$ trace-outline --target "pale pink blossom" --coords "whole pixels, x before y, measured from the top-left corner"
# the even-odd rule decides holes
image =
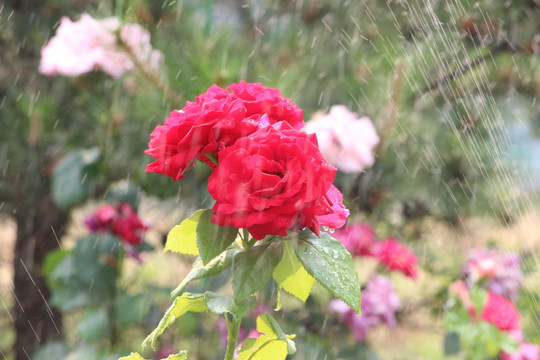
[[[359,315],[341,300],[337,299],[332,300],[327,307],[329,311],[335,313],[342,323],[348,327],[352,333],[356,341],[361,342],[365,341],[369,330],[379,325],[384,324],[390,327],[395,326],[397,322],[396,318],[396,314],[403,306],[388,277],[377,275],[370,279],[362,293],[361,309],[362,315]]]
[[[365,117],[359,118],[357,114],[350,111],[343,105],[336,105],[332,107],[327,115],[320,115],[316,116],[306,124],[304,130],[309,133],[316,133],[320,149],[326,160],[340,170],[347,173],[356,173],[361,172],[367,168],[371,167],[374,163],[373,149],[380,141],[375,128],[369,118]]]
[[[41,49],[41,59],[39,70],[42,74],[50,76],[59,75],[74,77],[96,70],[101,70],[113,77],[118,78],[126,72],[134,69],[135,65],[131,59],[135,58],[139,62],[153,68],[157,68],[161,60],[161,53],[150,46],[150,34],[138,24],[128,24],[122,25],[119,19],[114,17],[98,20],[85,13],[81,17],[79,21],[72,21],[66,17],[62,18],[55,36]],[[121,46],[122,41],[126,46]]]

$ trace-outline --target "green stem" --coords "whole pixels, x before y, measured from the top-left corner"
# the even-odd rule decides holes
[[[233,318],[232,325],[230,322],[226,313],[225,318],[227,326],[228,336],[228,341],[224,360],[233,360],[236,346],[237,344],[239,331],[241,323],[241,320],[237,320]]]

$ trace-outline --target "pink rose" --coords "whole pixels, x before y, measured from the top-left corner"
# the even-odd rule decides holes
[[[342,204],[343,196],[341,192],[332,184],[326,195],[332,204],[333,211],[331,214],[319,216],[318,218],[320,226],[325,226],[332,229],[336,229],[340,228],[345,224],[346,220],[350,214],[350,211]]]
[[[351,224],[335,232],[334,237],[339,240],[350,253],[354,256],[374,256],[377,249],[378,241],[373,229],[368,224],[362,223],[358,223],[356,224]]]
[[[378,244],[378,248],[374,256],[379,260],[379,262],[390,270],[394,270],[399,271],[410,277],[415,278],[417,277],[416,267],[418,260],[414,253],[404,245],[393,238],[388,238],[383,240]]]
[[[63,17],[55,35],[41,51],[41,59],[39,70],[44,75],[53,76],[58,74],[73,77],[79,76],[90,71],[101,70],[113,77],[117,78],[134,68],[132,56],[136,57],[139,62],[147,64],[152,67],[157,68],[161,60],[161,53],[150,46],[150,34],[137,24],[127,24],[122,26],[119,19],[115,17],[98,20],[85,13],[79,21],[73,22],[68,17]],[[118,46],[117,31],[120,37],[126,45],[127,49]]]
[[[365,117],[359,118],[356,114],[351,112],[343,105],[336,105],[331,108],[329,114],[322,116],[315,117],[306,124],[305,131],[309,133],[316,133],[321,151],[326,159],[333,165],[343,172],[352,173],[360,172],[372,166],[375,160],[371,150],[379,143],[379,138],[373,125],[369,119]]]
[[[241,138],[233,145],[220,151],[218,155],[219,164],[214,169],[208,181],[208,190],[216,202],[212,210],[214,214],[212,221],[220,225],[233,226],[239,228],[247,228],[253,237],[261,239],[268,235],[277,235],[286,236],[288,230],[298,231],[308,226],[315,233],[319,233],[319,217],[334,213],[333,205],[327,195],[335,175],[336,171],[323,157],[318,148],[315,136],[295,129],[285,122],[281,122],[272,126],[268,126],[246,137]]]
[[[515,306],[512,302],[505,298],[492,292],[488,292],[486,301],[481,314],[482,321],[483,320],[494,325],[501,330],[506,331],[516,330],[520,329],[520,316]]]
[[[156,127],[152,134],[147,153],[157,160],[147,166],[146,171],[159,173],[172,177],[175,181],[184,177],[183,173],[191,168],[196,160],[202,160],[213,168],[219,151],[235,143],[239,138],[247,136],[259,129],[281,121],[289,123],[292,127],[299,128],[303,127],[302,116],[302,111],[287,99],[282,97],[278,89],[265,88],[262,84],[253,84],[242,82],[238,84],[232,84],[225,90],[213,85],[204,93],[198,96],[195,103],[188,101],[183,109],[171,112],[170,117],[165,120],[165,124]]]

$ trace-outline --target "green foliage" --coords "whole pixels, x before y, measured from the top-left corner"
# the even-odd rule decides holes
[[[79,323],[77,328],[80,338],[84,341],[88,343],[93,343],[103,338],[103,334],[107,333],[110,325],[108,315],[108,309],[103,307],[92,307],[86,309],[84,313],[82,321]]]
[[[266,282],[270,279],[275,268],[281,260],[283,251],[282,242],[277,239],[273,241],[268,241],[241,252],[235,253],[232,268],[232,284],[234,292],[234,297],[236,301],[240,301],[253,294],[264,286]]]
[[[149,311],[152,303],[149,295],[142,293],[132,295],[126,294],[119,295],[116,299],[115,309],[116,319],[120,324],[127,325],[141,323],[142,321]]]
[[[207,305],[209,310],[215,314],[222,315],[226,313],[230,313],[238,322],[254,309],[255,305],[255,297],[251,296],[239,302],[235,302],[234,298],[229,296],[220,295],[212,292],[206,292],[204,295],[206,305]]]
[[[199,253],[204,265],[206,265],[213,259],[227,249],[235,240],[238,233],[238,229],[228,226],[221,226],[213,223],[209,220],[213,215],[211,210],[204,210],[200,216],[196,229],[197,245]]]
[[[168,356],[167,358],[162,360],[186,360],[187,358],[187,351],[181,351],[180,353]],[[137,353],[131,353],[130,355],[123,357],[122,357],[117,360],[145,360]]]
[[[176,289],[172,291],[171,295],[172,297],[179,296],[192,281],[202,279],[219,274],[229,268],[232,264],[234,256],[238,250],[234,249],[230,249],[222,253],[209,262],[207,265],[204,265],[200,257],[198,257],[193,264],[192,269]]]
[[[55,167],[52,178],[52,191],[55,202],[63,209],[67,209],[86,200],[94,189],[95,185],[96,167],[97,163],[100,158],[100,150],[95,147],[87,150],[80,150],[74,151],[65,156]]]
[[[496,356],[502,351],[509,353],[517,351],[518,347],[516,340],[511,337],[509,333],[498,329],[497,327],[480,319],[471,318],[470,310],[464,305],[459,303],[449,308],[445,313],[444,320],[445,329],[451,332],[445,338],[443,344],[445,352],[449,354],[457,352],[463,352],[467,359],[476,360],[483,360],[487,357],[491,358]],[[475,314],[481,314],[485,302],[486,292],[478,288],[474,287],[470,289],[470,295]]]
[[[350,254],[339,241],[333,238],[328,233],[322,232],[319,238],[309,230],[305,230],[298,235],[294,245],[294,249],[298,258],[308,273],[315,278],[318,282],[335,296],[341,299],[358,313],[360,314],[360,285],[356,271]]]
[[[295,343],[291,340],[295,335],[286,335],[273,318],[269,314],[265,313],[257,318],[257,331],[261,333],[260,337],[246,339],[239,352],[237,360],[284,360],[288,354],[294,354],[296,351]]]
[[[47,279],[54,290],[51,303],[62,311],[66,311],[78,307],[110,303],[115,296],[116,288],[116,279],[119,273],[117,265],[119,253],[120,239],[109,235],[90,235],[79,239],[74,250],[62,258]],[[54,252],[53,257],[57,256]]]
[[[283,256],[280,262],[274,270],[273,277],[280,286],[285,290],[298,298],[303,302],[305,302],[310,293],[315,280],[304,268],[295,253],[293,245],[291,241],[283,241]]]
[[[156,328],[147,337],[142,344],[143,349],[150,344],[153,349],[155,349],[157,339],[164,331],[168,327],[178,318],[189,312],[199,313],[209,311],[220,315],[228,313],[237,319],[241,319],[255,307],[255,297],[250,297],[237,302],[231,297],[209,292],[202,294],[197,294],[185,293],[176,298],[161,320]]]
[[[179,317],[188,312],[205,312],[209,310],[204,300],[204,294],[195,294],[185,293],[176,298],[156,327],[146,338],[141,345],[144,349],[149,343],[154,350],[155,348],[157,339],[163,332],[170,325]]]
[[[198,255],[199,251],[197,245],[197,235],[196,230],[199,219],[205,210],[202,209],[197,211],[189,217],[181,222],[181,224],[173,227],[168,234],[164,251],[173,251],[181,254]]]

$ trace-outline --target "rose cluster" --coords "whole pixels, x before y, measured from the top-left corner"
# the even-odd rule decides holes
[[[72,21],[66,17],[62,17],[55,36],[41,49],[41,59],[39,70],[44,75],[53,76],[58,74],[73,77],[96,70],[100,70],[117,79],[126,72],[134,69],[135,65],[133,60],[155,69],[161,64],[162,54],[158,51],[153,49],[150,43],[150,34],[138,24],[126,24],[122,25],[119,19],[114,17],[98,20],[87,14],[83,14],[79,21]]]
[[[361,307],[362,315],[359,315],[341,300],[335,299],[330,302],[328,309],[339,316],[340,321],[350,329],[356,341],[361,342],[366,340],[367,333],[370,329],[383,324],[392,327],[397,323],[395,315],[401,308],[401,302],[390,281],[387,277],[381,275],[377,275],[370,279],[362,293],[362,298]]]
[[[302,111],[289,99],[283,97],[278,89],[266,88],[262,84],[240,82],[223,89],[214,85],[183,108],[171,112],[163,125],[157,126],[152,133],[147,153],[156,159],[146,167],[146,171],[164,174],[176,180],[182,179],[186,171],[198,160],[207,164],[213,169],[208,181],[208,190],[215,201],[212,220],[216,224],[247,229],[254,238],[261,239],[268,235],[287,235],[287,231],[299,231],[306,227],[318,234],[320,225],[336,228],[344,225],[349,212],[341,202],[343,198],[341,194],[332,184],[337,170],[326,161],[319,149],[316,135],[303,132]]]
[[[417,272],[416,268],[418,261],[417,256],[408,248],[396,239],[391,237],[380,240],[376,237],[374,230],[367,224],[360,223],[351,224],[346,227],[335,232],[334,236],[342,243],[353,256],[365,256],[377,259],[379,263],[391,271],[398,271],[411,278],[417,278]]]
[[[519,255],[512,253],[502,253],[494,248],[487,249],[480,248],[469,251],[467,262],[463,266],[461,271],[466,281],[457,280],[449,286],[450,293],[455,295],[466,308],[472,321],[482,320],[495,326],[500,330],[509,334],[519,345],[518,350],[512,354],[502,351],[499,357],[503,360],[540,360],[540,347],[525,341],[521,325],[520,315],[514,303],[518,296],[522,280],[522,275],[519,268],[520,260]],[[469,292],[471,288],[481,285],[487,288],[487,294],[480,315],[477,314]]]
[[[115,205],[106,204],[97,209],[94,213],[85,219],[85,224],[90,231],[96,233],[111,233],[119,237],[125,243],[133,245],[140,245],[143,241],[144,232],[149,228],[149,225],[144,223],[133,209],[128,203],[119,203]]]
[[[464,276],[469,287],[477,283],[484,282],[492,292],[505,297],[513,301],[516,301],[522,282],[522,274],[520,268],[520,256],[514,253],[502,253],[494,248],[477,248],[469,251],[467,261],[463,266],[461,270],[462,275]]]

